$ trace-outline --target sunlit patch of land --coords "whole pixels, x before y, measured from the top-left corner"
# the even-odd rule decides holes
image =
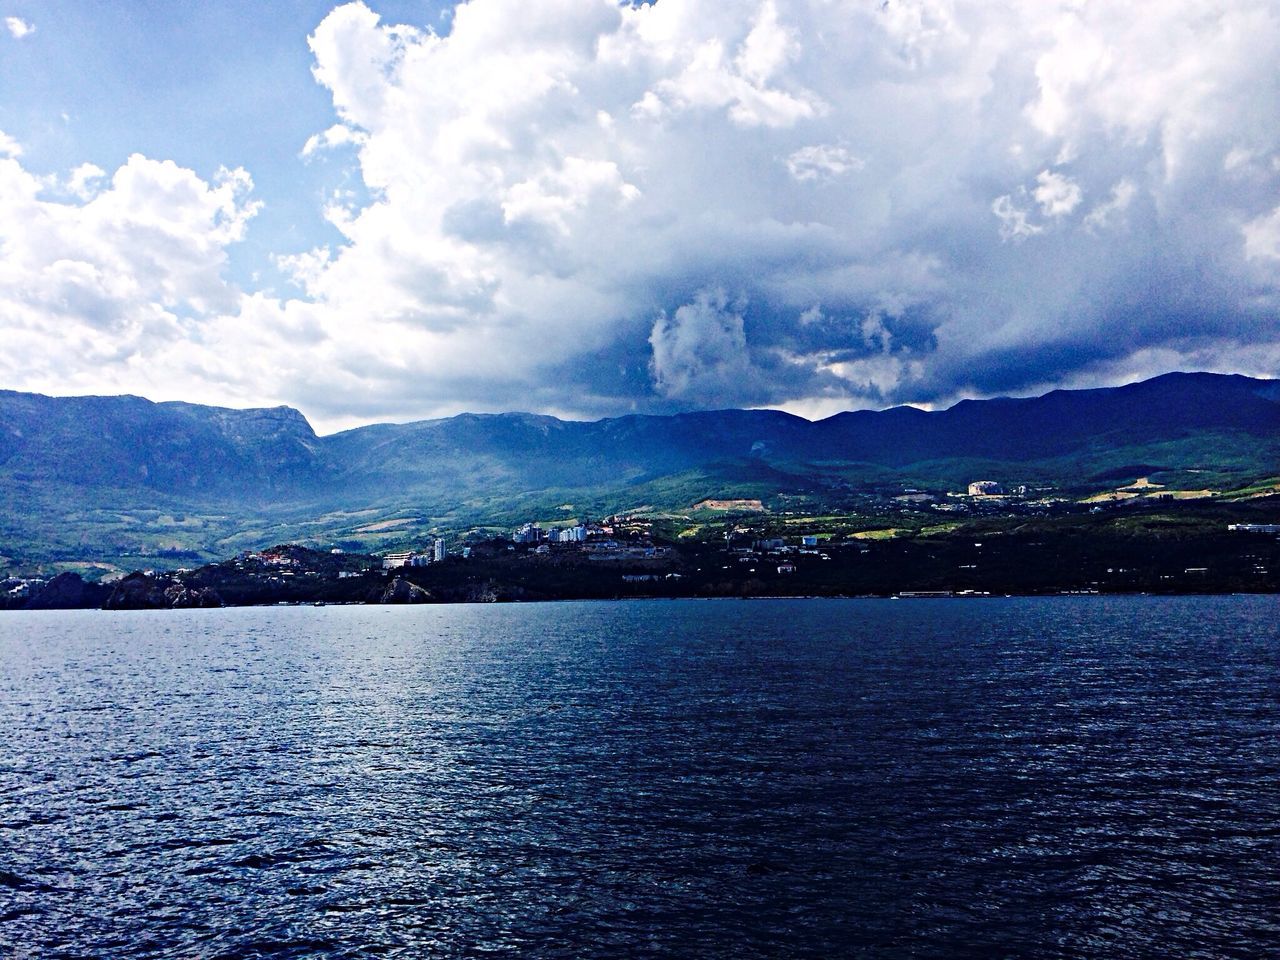
[[[397,518],[377,522],[356,528],[356,532],[363,533],[368,533],[379,532],[409,525],[418,521],[418,518]]]
[[[757,499],[707,499],[693,505],[691,509],[696,510],[765,512],[766,508],[761,500]]]
[[[1112,503],[1136,498],[1138,495],[1134,493],[1111,491],[1104,491],[1079,500],[1080,503],[1092,505],[1097,504]]]
[[[1245,500],[1271,496],[1280,493],[1280,479],[1273,478],[1229,491],[1223,494],[1225,499],[1238,500]]]
[[[938,536],[950,533],[960,528],[962,524],[958,522],[947,523],[924,526],[919,531],[919,536]]]
[[[355,510],[339,510],[327,512],[318,518],[321,521],[325,521],[340,522],[346,520],[352,520],[370,516],[380,512],[375,508]]]

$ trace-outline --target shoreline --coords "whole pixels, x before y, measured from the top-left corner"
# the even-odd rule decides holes
[[[734,596],[682,596],[570,597],[484,601],[451,600],[410,603],[383,603],[359,601],[283,601],[195,607],[159,607],[117,608],[94,606],[37,607],[0,609],[0,613],[39,613],[81,611],[97,611],[106,613],[165,612],[180,610],[223,610],[339,607],[386,608],[425,608],[449,606],[526,606],[546,604],[580,603],[605,604],[636,602],[669,602],[850,601],[989,601],[1019,599],[1067,600],[1072,599],[1132,598],[1145,597],[1153,599],[1239,597],[1280,597],[1280,591],[1197,591],[1175,592],[1127,591],[1060,591],[1060,592],[961,594],[916,596],[896,594],[827,595],[823,594]]]

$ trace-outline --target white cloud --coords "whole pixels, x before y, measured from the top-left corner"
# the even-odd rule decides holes
[[[23,152],[22,148],[18,141],[7,134],[2,130],[0,130],[0,157],[7,157],[16,158],[21,156]]]
[[[1137,188],[1133,181],[1126,178],[1116,183],[1107,199],[1093,208],[1085,217],[1084,223],[1087,228],[1098,229],[1111,225],[1121,218],[1132,202],[1137,193]]]
[[[1037,185],[1032,194],[1040,207],[1044,216],[1057,218],[1070,214],[1082,201],[1082,192],[1078,184],[1067,177],[1049,170],[1045,170],[1038,174],[1036,179]]]
[[[106,172],[96,165],[89,163],[84,163],[72,170],[66,182],[66,189],[75,196],[82,200],[88,200],[97,192],[101,180],[106,176]]]
[[[135,154],[96,192],[86,186],[104,173],[86,164],[68,178],[73,192],[81,185],[81,203],[45,199],[46,180],[23,169],[16,159],[0,159],[0,328],[7,346],[0,359],[0,379],[32,388],[66,393],[72,385],[130,387],[127,372],[144,375],[152,357],[172,348],[199,350],[197,332],[193,343],[193,323],[239,307],[239,296],[221,277],[227,246],[241,238],[258,205],[247,197],[253,185],[244,171],[222,171],[212,184],[170,162],[158,162]],[[174,370],[158,373],[169,388],[181,383]]]
[[[539,222],[566,236],[570,233],[570,217],[597,200],[607,204],[627,204],[641,196],[637,187],[624,181],[615,162],[585,159],[578,157],[565,157],[559,169],[545,171],[537,177],[514,184],[506,190],[501,206],[505,222],[509,224],[523,220]]]
[[[301,157],[308,158],[323,150],[334,149],[346,146],[359,146],[367,141],[367,135],[344,124],[336,124],[323,131],[308,138],[301,152]]]
[[[654,323],[649,339],[653,353],[651,364],[656,387],[665,397],[713,403],[729,389],[741,389],[742,381],[754,378],[747,349],[742,311],[746,304],[730,303],[724,289],[701,290],[692,302],[679,307],[669,319],[664,313]]]
[[[16,16],[9,16],[5,18],[5,26],[12,37],[16,39],[22,39],[34,33],[36,29],[34,25]]]
[[[1245,254],[1248,260],[1280,260],[1280,205],[1268,214],[1251,221],[1243,227]]]
[[[1018,242],[1043,231],[1043,227],[1030,223],[1027,210],[1016,205],[1011,195],[1002,195],[993,201],[991,210],[1000,221],[1000,236],[1002,240]]]
[[[792,177],[799,182],[829,180],[850,172],[858,171],[865,167],[865,162],[844,148],[836,145],[809,145],[793,152],[786,160],[786,165]]]
[[[328,246],[295,255],[281,255],[276,257],[276,266],[297,284],[304,289],[318,283],[333,256]]]
[[[803,50],[793,31],[782,23],[774,0],[764,0],[749,21],[735,23],[731,35],[700,35],[694,30],[682,36],[665,30],[645,35],[644,24],[625,23],[614,39],[626,39],[626,26],[634,26],[634,37],[644,45],[637,52],[651,56],[655,54],[679,65],[642,97],[640,103],[656,92],[658,101],[678,111],[726,109],[731,123],[743,127],[787,128],[826,111],[822,100],[799,83],[779,82],[787,66]],[[660,36],[662,41],[655,46],[643,41]],[[737,34],[744,25],[750,29],[739,39]]]
[[[1280,193],[1280,12],[1271,0],[1170,0],[1157,4],[1089,4],[1066,0],[742,0],[668,0],[634,7],[609,0],[544,0],[473,0],[456,8],[448,33],[384,23],[362,2],[336,7],[310,37],[315,76],[333,98],[335,121],[302,146],[304,158],[326,150],[359,181],[323,201],[341,242],[272,254],[305,295],[294,300],[232,290],[218,271],[252,211],[243,184],[213,183],[138,158],[138,172],[171,186],[138,196],[116,175],[59,180],[77,204],[43,200],[41,180],[17,165],[17,144],[0,137],[7,179],[0,182],[0,233],[22,256],[2,260],[0,335],[20,329],[25,347],[77,382],[125,383],[140,370],[157,381],[293,401],[315,416],[414,416],[468,408],[567,409],[586,414],[704,404],[765,403],[808,409],[1019,390],[1190,361],[1209,366],[1238,361],[1246,341],[1262,356],[1280,356],[1277,197]],[[190,213],[159,242],[128,206]],[[13,386],[37,384],[13,362],[6,372]],[[123,359],[106,361],[108,328]]]

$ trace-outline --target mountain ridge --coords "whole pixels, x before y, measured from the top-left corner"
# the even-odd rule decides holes
[[[843,411],[813,420],[782,410],[771,408],[712,408],[665,414],[631,414],[593,419],[571,419],[527,411],[479,412],[465,411],[450,416],[404,421],[375,421],[326,434],[317,434],[303,412],[297,408],[285,404],[268,407],[228,407],[177,400],[156,401],[134,394],[93,394],[55,395],[0,388],[0,410],[6,401],[19,400],[65,404],[89,403],[102,401],[164,409],[214,413],[233,419],[271,419],[301,423],[313,439],[324,441],[364,431],[422,427],[460,421],[510,421],[592,426],[640,421],[669,421],[725,415],[761,415],[814,426],[828,424],[859,417],[903,414],[936,417],[975,406],[1031,404],[1066,397],[1081,398],[1148,389],[1167,383],[1246,383],[1265,399],[1280,401],[1280,379],[1253,378],[1245,375],[1192,371],[1176,371],[1111,387],[1056,388],[1043,394],[1021,397],[1002,395],[983,398],[963,398],[944,408],[929,410],[908,404]]]
[[[764,499],[779,508],[850,510],[858,492],[922,487],[942,494],[983,476],[1079,493],[1134,464],[1186,481],[1195,470],[1225,490],[1274,475],[1280,458],[1280,381],[1210,373],[1174,373],[1118,387],[1052,391],[1038,397],[963,400],[939,412],[901,406],[878,411],[849,411],[812,421],[783,411],[726,409],[577,421],[530,413],[471,414],[399,424],[373,424],[320,436],[293,407],[235,409],[133,397],[53,397],[0,389],[0,491],[14,507],[0,526],[0,553],[9,556],[107,556],[167,549],[213,555],[231,546],[295,534],[377,548],[391,535],[365,528],[393,519],[401,533],[503,526],[518,520],[591,512],[597,514],[642,508],[686,512],[704,499]]]

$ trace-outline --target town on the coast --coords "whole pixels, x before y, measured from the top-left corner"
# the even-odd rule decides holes
[[[241,552],[224,561],[172,569],[148,568],[94,582],[74,572],[0,580],[0,605],[9,609],[93,607],[139,609],[260,604],[481,602],[649,597],[889,596],[904,597],[977,597],[1049,593],[1274,591],[1280,588],[1280,523],[1263,522],[1245,507],[1211,503],[1212,498],[1169,492],[1143,479],[1085,501],[1071,501],[1046,490],[981,478],[960,492],[941,495],[907,487],[883,498],[906,514],[926,509],[954,519],[931,526],[872,527],[843,520],[769,515],[759,500],[709,499],[695,505],[707,521],[694,529],[642,511],[592,520],[526,521],[502,533],[490,530],[434,535],[377,553],[315,543],[290,543]],[[1169,523],[1169,506],[1176,506],[1185,529],[1180,536]]]

